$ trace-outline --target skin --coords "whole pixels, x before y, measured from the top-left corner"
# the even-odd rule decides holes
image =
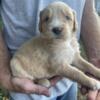
[[[85,45],[88,57],[90,62],[94,64],[96,66],[100,67],[100,43],[99,45],[100,41],[100,20],[96,12],[95,11],[94,4],[95,0],[86,0],[86,3],[83,15],[82,23],[82,27],[81,31],[83,40]],[[86,100],[100,100],[100,92],[98,91],[89,91],[88,95],[87,96],[88,99]]]
[[[10,70],[9,61],[10,63],[10,55],[8,51],[2,35],[0,32],[0,82],[1,86],[2,86],[6,89],[10,91],[13,91],[25,93],[32,93],[43,94],[47,96],[49,96],[49,92],[48,89],[35,84],[33,84],[32,80],[27,79],[23,79],[15,77],[12,77]],[[85,44],[88,56],[90,61],[94,64],[100,65],[100,64],[99,60],[100,61],[99,57],[100,59],[100,54],[98,54],[97,50],[99,50],[100,52],[100,47],[97,41],[97,40],[99,41],[100,39],[98,35],[99,35],[100,31],[100,29],[98,25],[96,25],[100,23],[98,23],[98,18],[94,11],[93,6],[92,7],[94,0],[86,0],[86,3],[84,12],[82,22],[82,32],[81,30],[82,34],[83,40]],[[89,92],[88,96],[88,100],[99,100],[100,98],[100,94],[97,90],[96,92]],[[60,78],[58,77],[54,77],[51,81],[52,85],[55,85],[56,83]],[[91,13],[86,13],[89,11]],[[92,51],[90,48],[91,45]],[[94,23],[96,23],[96,24],[95,26]],[[89,38],[87,37],[92,36]],[[95,47],[96,49],[96,50],[94,49]],[[91,15],[92,13],[92,17]],[[90,19],[91,17],[91,21]],[[86,41],[87,39],[88,41]],[[88,42],[88,44],[86,43]],[[95,27],[96,26],[98,27]],[[94,30],[96,31],[93,31]]]

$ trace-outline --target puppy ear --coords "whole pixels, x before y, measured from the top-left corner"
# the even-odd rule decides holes
[[[42,27],[43,28],[42,24],[43,26],[43,20],[45,16],[46,12],[47,14],[47,9],[45,7],[41,12],[40,10],[40,14],[39,17],[40,15],[39,27],[39,31],[42,32],[43,31]]]
[[[39,31],[42,32],[42,17],[43,11],[41,11],[39,17],[40,17],[39,22]]]
[[[73,32],[76,32],[78,28],[78,25],[76,17],[76,13],[77,12],[73,11],[74,20],[73,25]]]

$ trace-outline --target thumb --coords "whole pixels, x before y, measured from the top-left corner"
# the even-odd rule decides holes
[[[45,87],[35,84],[33,84],[30,89],[30,91],[32,91],[37,94],[41,95],[50,96],[49,90]]]

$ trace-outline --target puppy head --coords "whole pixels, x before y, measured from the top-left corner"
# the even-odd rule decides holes
[[[63,39],[67,39],[71,37],[73,36],[71,35],[74,35],[77,29],[77,23],[75,15],[75,13],[69,6],[62,2],[55,2],[51,4],[42,11],[40,13],[40,17],[39,28],[42,35],[47,38],[51,38],[55,39],[56,38]]]

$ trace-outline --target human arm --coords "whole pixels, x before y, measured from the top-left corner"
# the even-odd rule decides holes
[[[86,3],[83,15],[82,22],[81,32],[82,34],[82,38],[86,48],[88,59],[89,57],[89,61],[90,61],[96,65],[97,65],[97,61],[99,66],[96,67],[100,67],[99,62],[100,62],[100,19],[95,10],[94,3],[95,0],[86,0]]]
[[[82,38],[86,48],[87,54],[88,57],[90,62],[94,64],[95,66],[100,67],[100,43],[99,45],[100,41],[100,19],[95,10],[95,2],[94,4],[95,0],[86,0],[86,2],[83,15],[82,21],[82,25],[81,30]],[[88,100],[99,100],[100,98],[100,92],[96,91],[90,91],[88,95]]]
[[[6,89],[10,88],[8,89],[12,90],[12,87],[10,81],[7,80],[10,80],[11,76],[9,66],[10,58],[10,54],[9,54],[6,46],[5,45],[3,38],[3,35],[0,31],[0,85],[6,88]],[[7,85],[6,86],[6,84],[7,84]]]

